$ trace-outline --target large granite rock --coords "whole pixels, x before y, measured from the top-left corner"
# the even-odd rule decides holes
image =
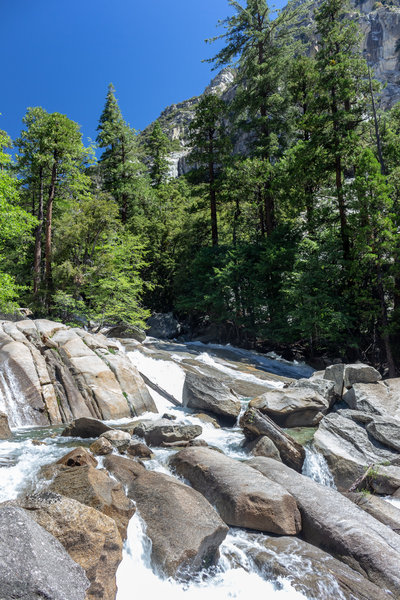
[[[395,533],[400,534],[400,509],[379,497],[368,493],[356,492],[349,492],[344,495],[363,510],[394,531]]]
[[[133,431],[135,435],[143,437],[148,445],[153,446],[159,446],[165,443],[169,443],[192,440],[202,434],[202,427],[198,425],[187,425],[175,423],[168,419],[161,419],[156,421],[145,421],[136,426]]]
[[[312,377],[308,378],[309,379],[303,378],[292,382],[287,386],[290,388],[312,389],[325,399],[328,403],[329,407],[332,407],[335,402],[340,399],[340,396],[336,393],[335,388],[335,383],[324,378],[323,376],[324,372],[318,376],[318,372],[315,372]]]
[[[262,395],[251,400],[249,407],[257,409],[262,413],[267,415],[276,423],[281,427],[309,427],[317,425],[326,413],[329,407],[329,401],[310,385],[309,387],[290,387],[279,390],[270,390]]]
[[[71,467],[56,465],[42,472],[52,479],[47,488],[53,492],[72,498],[97,510],[112,518],[116,523],[122,539],[126,539],[128,522],[135,511],[131,501],[126,496],[120,483],[109,477],[105,472],[88,465],[77,467]]]
[[[350,408],[356,410],[385,417],[389,416],[400,421],[400,378],[395,378],[372,384],[359,383],[353,385],[351,389],[347,391],[343,398]]]
[[[128,489],[133,480],[140,474],[146,471],[145,467],[140,463],[134,460],[124,457],[116,455],[110,455],[105,458],[104,465],[108,472],[123,485],[125,489]]]
[[[223,383],[211,377],[190,372],[187,371],[183,389],[183,405],[190,408],[203,410],[218,416],[222,417],[231,423],[235,423],[240,413],[241,405],[236,395]]]
[[[272,459],[262,457],[251,459],[249,464],[269,479],[282,485],[295,499],[301,513],[303,526],[302,535],[304,540],[317,546],[339,558],[351,567],[365,574],[372,582],[381,587],[390,589],[397,598],[400,594],[400,536],[368,514],[362,511],[349,500],[335,490],[323,486]]]
[[[147,333],[148,336],[162,339],[172,339],[176,337],[180,334],[181,326],[175,317],[174,317],[172,312],[168,313],[155,313],[148,319],[147,324],[148,328]]]
[[[366,430],[363,424],[345,416],[346,411],[338,413],[333,413],[324,417],[314,437],[314,444],[317,450],[323,454],[339,489],[346,490],[350,488],[354,482],[364,474],[368,466],[395,460],[399,455],[397,451],[386,448],[374,442]]]
[[[2,600],[85,600],[89,582],[82,567],[73,561],[59,541],[34,521],[22,508],[4,505],[0,507],[0,596]]]
[[[184,575],[211,565],[217,560],[219,546],[226,536],[228,529],[215,510],[203,496],[195,490],[167,475],[161,473],[137,470],[137,476],[133,475],[127,488],[128,494],[135,502],[139,513],[146,523],[146,532],[152,542],[152,561],[163,573],[169,576]]]
[[[19,500],[18,504],[28,512],[29,516],[59,541],[74,561],[83,568],[91,585],[87,591],[87,600],[115,600],[117,590],[116,581],[116,571],[122,559],[122,540],[114,520],[98,511],[74,500],[50,492],[35,495]]]
[[[6,410],[11,426],[32,425],[44,426],[70,422],[81,417],[104,419],[116,419],[138,415],[148,411],[157,412],[154,402],[137,370],[117,343],[100,334],[91,334],[79,328],[72,328],[43,319],[34,321],[27,320],[15,323],[7,321],[0,322],[0,394],[7,399]]]
[[[186,478],[194,488],[204,495],[217,509],[222,518],[228,525],[279,534],[296,535],[301,529],[301,520],[294,499],[284,491],[280,485],[267,480],[261,476],[255,476],[253,470],[246,463],[241,463],[218,452],[207,448],[190,448],[180,451],[171,458],[171,464],[178,474]]]
[[[67,426],[63,431],[61,435],[65,437],[95,438],[99,437],[103,433],[113,429],[100,421],[92,418],[83,417],[77,419]]]
[[[303,447],[271,420],[268,416],[263,414],[255,408],[249,408],[242,416],[240,420],[240,424],[247,439],[251,441],[260,436],[266,436],[272,441],[279,452],[282,461],[289,466],[297,471],[301,471],[305,457],[305,451]]]
[[[249,550],[249,555],[254,561],[256,566],[267,579],[276,578],[285,578],[290,580],[292,586],[301,593],[309,600],[324,600],[340,598],[342,600],[389,600],[393,597],[391,593],[381,589],[347,565],[317,547],[297,538],[283,536],[276,538],[267,537],[261,541],[258,537],[255,546]]]

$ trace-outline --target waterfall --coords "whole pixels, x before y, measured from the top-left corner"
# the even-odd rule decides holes
[[[302,474],[325,486],[336,489],[333,477],[330,471],[327,463],[323,455],[316,450],[313,445],[305,446],[306,457],[303,466]]]
[[[35,423],[37,418],[37,414],[27,402],[18,380],[8,361],[4,361],[1,366],[0,373],[0,410],[6,413],[8,417],[10,427],[20,427],[29,424]]]

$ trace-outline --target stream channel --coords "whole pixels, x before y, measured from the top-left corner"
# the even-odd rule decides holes
[[[193,577],[190,582],[167,579],[153,569],[151,563],[151,543],[146,534],[144,523],[137,511],[129,523],[127,540],[124,547],[123,558],[117,573],[118,594],[116,600],[134,600],[139,592],[165,600],[196,600],[208,593],[210,600],[241,599],[249,600],[252,594],[268,599],[296,600],[308,597],[292,588],[290,580],[262,573],[251,560],[251,550],[260,546],[266,535],[232,528],[220,548],[220,557],[217,565]],[[121,347],[139,371],[181,402],[186,368],[216,377],[233,387],[240,395],[244,410],[250,399],[268,389],[283,387],[286,378],[310,377],[313,370],[306,365],[286,362],[273,355],[267,356],[232,347],[197,343],[180,344],[147,338],[142,346],[131,341]],[[23,492],[39,491],[41,484],[37,477],[40,468],[59,459],[72,447],[88,445],[88,441],[59,436],[63,428],[34,429],[26,427],[14,428],[14,437],[8,441],[0,441],[0,502],[13,499]],[[204,423],[182,408],[176,407],[154,390],[149,388],[160,414],[147,414],[139,418],[157,419],[165,413],[175,416],[178,422],[200,424],[203,429],[202,438],[210,445],[219,448],[225,455],[241,460],[250,458],[241,447],[244,437],[239,427],[217,429],[210,423]],[[308,442],[306,448],[307,455],[303,470],[304,474],[327,486],[335,487],[324,458],[313,449],[312,443]],[[311,568],[303,558],[293,553],[278,556],[279,561],[297,578]],[[153,449],[155,458],[146,462],[146,468],[173,475],[166,464],[174,449]],[[344,599],[335,580],[326,576],[321,584],[319,600]],[[124,425],[127,420],[107,423],[114,426]]]

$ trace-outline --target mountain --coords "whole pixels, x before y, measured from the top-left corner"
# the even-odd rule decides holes
[[[348,17],[357,19],[363,33],[362,50],[371,67],[374,77],[384,85],[380,100],[380,106],[385,110],[390,108],[400,100],[400,0],[352,0],[352,10]],[[169,174],[173,177],[177,177],[188,172],[189,168],[187,157],[189,153],[188,140],[188,128],[194,116],[195,109],[203,94],[216,93],[228,102],[235,94],[235,70],[225,67],[211,82],[202,94],[166,108],[158,119],[163,130],[173,143],[173,150],[170,155],[171,170]],[[308,34],[311,40],[314,36],[313,31],[314,26],[313,13],[318,3],[311,1],[302,2],[305,15],[305,21],[312,31]],[[317,35],[311,45],[312,51],[317,51],[318,46]],[[152,124],[142,132],[145,137],[151,129]],[[236,150],[240,150],[241,141],[239,139]]]

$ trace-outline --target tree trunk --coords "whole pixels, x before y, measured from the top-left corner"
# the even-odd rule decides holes
[[[210,133],[209,148],[210,152],[209,153],[210,158],[209,163],[209,184],[210,206],[211,221],[212,241],[213,246],[218,246],[218,234],[217,211],[216,203],[215,180],[214,163],[213,159],[214,151],[213,143],[211,134]]]
[[[43,220],[43,200],[44,190],[43,169],[41,166],[39,173],[39,193],[38,216],[38,224],[35,231],[34,267],[33,293],[36,297],[40,284],[41,280],[41,264],[42,242]]]
[[[55,196],[57,176],[57,156],[55,153],[54,155],[49,192],[46,217],[45,248],[45,268],[46,290],[46,302],[47,308],[49,308],[52,289],[52,219],[53,205]]]
[[[344,199],[343,187],[342,180],[341,157],[337,154],[335,158],[336,186],[340,221],[340,228],[342,243],[343,252],[343,256],[345,260],[349,260],[350,256],[350,242],[348,233],[347,220],[346,209]]]

